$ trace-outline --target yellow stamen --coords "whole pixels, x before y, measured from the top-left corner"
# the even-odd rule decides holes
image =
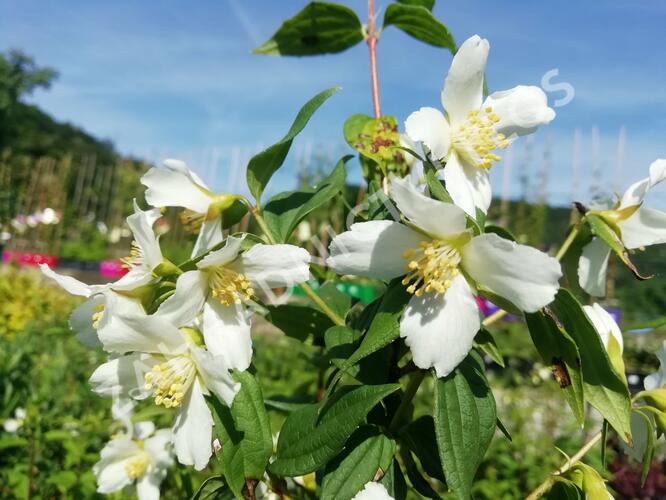
[[[422,241],[418,249],[411,249],[404,253],[403,257],[408,261],[406,267],[407,273],[402,281],[403,285],[408,285],[407,292],[420,298],[425,293],[443,294],[451,285],[453,280],[459,273],[459,268],[461,257],[457,248],[449,243],[440,240]]]
[[[129,255],[121,259],[122,267],[129,269],[133,267],[141,264],[142,255],[142,251],[140,247],[136,241],[132,241]]]
[[[124,467],[127,474],[129,478],[133,480],[142,477],[146,473],[147,469],[151,462],[150,457],[147,453],[143,452],[127,460]]]
[[[198,234],[205,219],[206,218],[205,214],[202,214],[189,209],[183,209],[179,214],[179,218],[181,223],[184,227],[185,231],[191,234]]]
[[[231,269],[221,266],[211,269],[209,277],[209,285],[211,289],[212,296],[225,305],[239,304],[246,300],[250,300],[254,295],[255,292],[246,276]]]
[[[154,401],[157,406],[163,405],[167,408],[180,406],[185,395],[194,380],[196,373],[196,369],[194,363],[190,357],[182,355],[171,358],[164,362],[154,366],[152,370],[144,375],[145,385],[144,387],[146,391],[154,391]]]
[[[510,143],[504,134],[496,133],[495,126],[501,119],[498,115],[493,113],[492,106],[483,109],[483,115],[477,111],[469,111],[467,121],[459,127],[452,137],[452,146],[463,159],[479,168],[488,169],[492,167],[493,163],[502,159],[491,151],[498,149],[506,149]]]
[[[92,325],[95,330],[97,330],[103,317],[104,311],[104,304],[97,304],[94,309],[95,311],[92,315]]]

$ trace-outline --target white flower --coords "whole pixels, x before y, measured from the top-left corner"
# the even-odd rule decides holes
[[[606,221],[617,231],[622,242],[627,249],[633,249],[662,243],[666,243],[666,213],[654,209],[646,208],[642,206],[645,197],[649,190],[666,178],[666,159],[658,159],[649,166],[649,176],[631,185],[620,199],[616,203],[610,202],[594,206],[589,213],[597,215]],[[584,248],[579,261],[578,274],[581,287],[592,296],[605,296],[607,267],[610,249],[600,238],[595,238]]]
[[[389,495],[389,494],[385,487],[380,483],[371,481],[366,484],[363,489],[354,496],[351,500],[393,500],[393,497]]]
[[[230,367],[244,371],[251,364],[252,346],[250,335],[250,312],[246,306],[258,290],[293,286],[309,279],[309,264],[310,256],[306,250],[287,244],[270,245],[258,244],[240,254],[242,238],[228,237],[224,247],[210,253],[197,263],[197,270],[185,272],[177,280],[175,294],[165,301],[160,308],[161,314],[171,321],[176,321],[183,316],[187,317],[203,309],[203,331],[205,342],[209,349],[224,357]]]
[[[483,101],[483,85],[486,62],[489,50],[489,42],[475,35],[464,42],[453,59],[441,96],[446,115],[437,109],[425,107],[411,114],[405,122],[406,133],[415,141],[420,141],[430,149],[433,159],[445,161],[444,176],[447,189],[455,203],[471,216],[476,217],[476,206],[485,213],[491,203],[491,189],[488,170],[500,157],[493,151],[507,148],[512,137],[532,133],[541,125],[549,123],[555,116],[555,112],[547,106],[546,96],[540,88],[532,86],[517,86],[509,90],[493,93]]]
[[[101,458],[93,467],[93,472],[97,478],[98,492],[108,494],[122,489],[134,483],[136,487],[138,500],[155,500],[160,498],[160,484],[166,475],[166,469],[172,465],[173,461],[171,450],[171,432],[168,428],[155,431],[153,422],[139,422],[128,428],[128,433],[112,438],[101,451]]]
[[[195,245],[194,257],[204,253],[222,240],[222,232],[219,217],[223,210],[229,207],[237,198],[226,194],[217,194],[210,190],[203,180],[187,167],[186,163],[180,160],[168,159],[164,161],[163,168],[151,168],[141,179],[141,183],[148,188],[145,193],[146,202],[155,207],[182,207],[186,210],[181,213],[181,220],[188,229],[193,232],[199,232],[199,236]]]
[[[25,409],[18,407],[14,413],[14,418],[6,419],[3,423],[3,427],[6,432],[13,434],[17,433],[18,429],[22,427],[25,421],[26,415]]]
[[[495,234],[472,235],[466,228],[466,214],[456,206],[428,198],[419,193],[406,179],[392,179],[391,194],[401,212],[409,221],[409,225],[391,221],[375,221],[353,224],[350,230],[334,238],[327,264],[341,274],[352,274],[387,280],[405,275],[403,282],[412,296],[402,316],[400,330],[412,352],[414,363],[421,368],[434,367],[439,377],[447,375],[462,361],[471,349],[474,337],[480,326],[479,311],[472,286],[481,285],[527,312],[533,312],[551,302],[558,288],[561,269],[557,261],[538,250],[503,239]]]
[[[621,353],[623,352],[624,343],[621,331],[619,326],[611,315],[602,307],[597,302],[592,305],[587,305],[583,306],[584,311],[598,333],[607,351],[609,348],[610,339],[612,338],[616,341]]]
[[[204,322],[203,332],[195,325],[199,310],[181,311],[180,317],[174,314],[164,315],[161,308],[154,314],[125,316],[121,318],[126,328],[100,331],[100,338],[106,350],[122,354],[100,366],[90,378],[93,389],[101,395],[112,396],[127,394],[138,400],[153,396],[155,405],[176,409],[173,438],[176,453],[180,462],[200,470],[206,466],[211,455],[212,431],[213,419],[204,397],[212,392],[227,404],[231,403],[240,386],[231,377],[226,357],[218,354],[214,346],[206,346],[203,338],[212,336]]]
[[[666,386],[666,339],[660,348],[656,353],[660,363],[658,371],[646,377],[644,381],[644,386],[646,390],[654,390]]]

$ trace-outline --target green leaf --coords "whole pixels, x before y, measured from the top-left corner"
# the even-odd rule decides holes
[[[426,498],[438,499],[442,498],[438,494],[432,487],[426,478],[424,478],[413,458],[411,453],[408,449],[400,448],[400,455],[404,467],[411,484],[418,494]]]
[[[581,359],[585,399],[594,406],[626,442],[631,442],[630,417],[631,404],[628,389],[622,378],[613,368],[610,360],[599,335],[585,313],[580,304],[568,290],[560,289],[551,307],[566,331],[574,340],[578,348]]]
[[[288,416],[281,430],[277,446],[277,458],[269,467],[270,471],[276,475],[292,477],[309,473],[319,469],[342,450],[347,439],[363,420],[369,411],[385,397],[399,389],[399,383],[374,386],[361,386],[354,388],[331,400],[324,407],[322,403],[307,406],[295,411]]]
[[[340,317],[345,318],[351,306],[351,296],[339,290],[335,282],[329,281],[322,285],[317,292],[324,302]]]
[[[356,114],[347,119],[344,126],[344,136],[349,145],[360,153],[363,157],[371,159],[379,165],[383,172],[394,171],[399,174],[406,175],[407,164],[400,143],[400,137],[396,117],[387,115],[376,118],[362,114]]]
[[[555,380],[563,392],[564,396],[572,410],[577,421],[582,426],[585,421],[585,415],[584,394],[580,355],[575,342],[563,328],[557,324],[554,318],[541,312],[524,314],[530,335],[534,344],[545,363],[550,366]]]
[[[483,351],[487,355],[497,364],[502,367],[506,367],[501,353],[494,338],[486,328],[482,328],[476,335],[474,340],[477,347]]]
[[[653,458],[654,458],[656,441],[655,436],[655,426],[651,418],[646,414],[641,411],[636,411],[635,414],[640,416],[640,418],[644,419],[644,422],[647,427],[646,439],[646,447],[642,458],[641,477],[641,487],[644,485],[650,470]]]
[[[443,202],[452,203],[452,199],[440,180],[437,175],[437,171],[434,167],[430,167],[426,162],[425,169],[425,178],[430,194],[433,198]]]
[[[0,438],[0,450],[16,447],[25,447],[28,445],[28,441],[26,439],[16,436],[11,436],[7,435],[9,436],[4,436]],[[70,436],[71,440],[71,433]]]
[[[418,418],[405,427],[400,432],[400,437],[419,460],[424,471],[430,476],[444,482],[445,480],[438,451],[435,430],[434,420],[432,416],[426,415]]]
[[[234,379],[241,383],[241,388],[236,396],[230,410],[215,398],[211,398],[219,424],[215,427],[223,444],[219,454],[222,465],[223,472],[230,487],[236,495],[240,495],[246,479],[250,478],[257,479],[262,478],[272,452],[272,435],[261,388],[253,375],[248,372],[234,372]]]
[[[382,474],[390,467],[395,450],[395,441],[375,431],[359,443],[332,469],[328,470],[322,481],[321,499],[338,499],[345,500],[353,498],[364,486],[368,482],[373,480],[380,470]]]
[[[336,3],[310,2],[298,14],[284,22],[281,26],[268,41],[253,50],[254,54],[302,56],[341,52],[355,45],[363,40],[362,24],[354,11],[347,7]]]
[[[265,318],[284,332],[288,336],[303,341],[310,335],[319,336],[328,329],[333,326],[333,322],[323,313],[313,307],[294,304],[282,304],[275,306],[266,306],[270,314]]]
[[[345,369],[351,367],[365,357],[377,351],[397,339],[400,335],[399,320],[405,306],[411,296],[406,291],[400,280],[396,279],[390,284],[382,299],[379,309],[372,321],[358,349],[349,357],[344,365]]]
[[[275,172],[283,163],[288,153],[293,140],[304,128],[316,110],[332,95],[338,91],[341,87],[333,87],[322,92],[316,95],[303,106],[297,115],[289,131],[280,141],[254,156],[249,162],[247,168],[247,182],[250,191],[259,206],[261,195],[270,179]]]
[[[478,467],[494,435],[497,419],[495,401],[485,377],[481,361],[475,355],[469,355],[451,374],[436,381],[434,411],[434,419],[438,449],[447,484],[460,499],[470,498],[473,479]]]
[[[559,477],[557,477],[552,487],[544,497],[550,500],[583,500],[583,493],[574,483],[566,479]]]
[[[222,219],[222,228],[227,229],[236,224],[243,218],[248,211],[248,208],[246,204],[238,200],[235,200],[232,205],[223,212]]]
[[[571,468],[569,475],[572,480],[583,492],[586,500],[607,500],[610,495],[605,485],[605,481],[595,469],[584,463],[579,462]]]
[[[396,500],[405,500],[407,495],[407,485],[401,470],[399,462],[395,458],[386,472],[386,473],[380,482],[386,489],[389,495]]]
[[[264,217],[274,237],[279,244],[287,241],[297,226],[307,215],[339,194],[344,188],[346,176],[345,163],[354,156],[347,155],[340,160],[329,176],[317,186],[294,191],[280,193],[269,200],[266,204],[264,210]]]
[[[428,44],[438,47],[447,48],[454,54],[457,48],[453,37],[447,28],[438,20],[433,15],[426,7],[418,5],[412,5],[400,3],[392,3],[387,8],[384,17],[384,28],[393,25],[400,29],[409,35]]]
[[[516,240],[515,236],[507,229],[496,225],[489,224],[485,226],[484,231],[486,233],[492,233],[496,234],[502,238],[515,242]]]
[[[422,6],[429,10],[431,12],[433,8],[435,3],[435,0],[398,0],[398,2],[403,4],[410,5],[415,5]]]
[[[618,234],[604,219],[595,215],[586,215],[585,219],[587,222],[593,234],[603,240],[633,274],[637,279],[644,280],[648,279],[652,276],[647,277],[640,274],[637,268],[629,258],[629,254]]]

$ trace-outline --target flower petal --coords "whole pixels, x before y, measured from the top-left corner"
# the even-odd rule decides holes
[[[462,44],[454,57],[442,91],[442,103],[448,115],[451,126],[455,127],[466,121],[470,111],[479,110],[482,105],[484,73],[489,50],[489,44],[487,40],[481,39],[478,35],[474,35]]]
[[[144,441],[144,448],[152,457],[156,467],[161,468],[169,467],[173,462],[173,458],[171,453],[172,429],[159,429],[153,435]]]
[[[457,154],[451,153],[444,169],[444,177],[446,188],[455,204],[475,219],[477,206],[484,213],[486,214],[492,200],[492,192],[488,170],[475,167],[467,164],[461,160]]]
[[[391,181],[390,193],[398,208],[413,224],[435,237],[444,237],[458,234],[465,231],[466,225],[465,213],[455,205],[435,200],[422,195],[408,180],[393,177]]]
[[[225,360],[225,366],[242,371],[246,370],[250,365],[252,356],[252,342],[250,334],[251,326],[248,313],[243,306],[239,305],[226,306],[215,300],[209,300],[203,307],[203,335],[207,349],[214,355],[222,356]]]
[[[122,459],[113,461],[102,459],[93,466],[93,471],[97,478],[97,492],[106,494],[118,491],[132,483],[132,479],[129,478],[125,469],[126,461],[130,458],[127,457]]]
[[[400,322],[400,334],[410,348],[414,362],[419,368],[426,369],[434,367],[438,377],[445,377],[464,359],[472,348],[473,340],[480,327],[480,314],[476,300],[464,277],[460,275],[454,279],[450,288],[443,294],[426,293],[421,297],[412,296]]]
[[[326,261],[327,265],[340,274],[350,274],[386,280],[405,274],[407,262],[403,256],[405,250],[418,247],[425,237],[404,225],[394,221],[372,221],[353,224],[349,231],[344,232],[334,238],[330,246],[330,255]]]
[[[147,473],[139,478],[136,483],[136,488],[138,500],[159,500],[160,496],[160,485],[163,476],[161,474],[151,473]]]
[[[160,247],[152,226],[155,220],[154,214],[155,210],[147,211],[142,211],[134,199],[134,213],[127,217],[127,223],[131,230],[135,240],[141,250],[141,254],[142,264],[151,270],[163,261]]]
[[[488,288],[493,292],[508,300],[525,312],[534,312],[552,301],[559,288],[559,280],[562,275],[560,263],[555,259],[540,251],[528,246],[518,244],[492,233],[488,233],[473,238],[462,250],[462,265],[466,273],[479,284]]]
[[[640,207],[628,218],[622,221],[618,224],[621,230],[622,241],[627,248],[631,249],[658,244],[666,243],[666,213],[653,209]]]
[[[145,193],[145,199],[151,206],[158,207],[174,206],[187,208],[196,212],[205,214],[214,195],[201,180],[198,176],[191,171],[183,161],[169,159],[165,161],[163,168],[151,168],[141,179],[141,183],[148,188]]]
[[[647,390],[651,390],[660,388],[666,385],[666,340],[664,340],[659,350],[657,350],[656,354],[660,362],[659,370],[654,373],[647,376],[644,381],[644,388]]]
[[[442,112],[434,108],[428,107],[422,107],[418,111],[411,113],[405,122],[405,129],[408,136],[412,141],[423,143],[430,151],[434,159],[439,160],[444,158],[448,155],[450,147],[450,129],[449,124]]]
[[[278,244],[274,245],[256,244],[248,250],[242,253],[229,267],[246,276],[253,286],[265,289],[293,286],[308,280],[309,276],[309,264],[311,256],[305,249],[287,244]]]
[[[492,107],[492,113],[497,115],[501,120],[495,124],[495,131],[509,137],[515,135],[519,136],[534,133],[539,126],[547,124],[554,119],[556,112],[548,106],[546,95],[541,88],[534,86],[524,86],[520,85],[511,89],[494,93],[487,97],[482,108]]]
[[[94,371],[89,380],[94,392],[104,396],[123,397],[128,395],[136,399],[143,399],[149,395],[144,388],[144,374],[152,369],[160,360],[152,356],[141,353],[133,353],[133,354],[117,357],[101,365]]]
[[[207,464],[212,453],[212,432],[213,420],[209,409],[204,398],[199,381],[195,379],[182,405],[178,410],[173,429],[173,441],[176,454],[180,463],[184,465],[193,465],[196,470],[202,470]]]
[[[205,220],[202,225],[191,255],[192,259],[198,257],[204,254],[223,241],[224,237],[220,218],[216,218],[211,220]]]
[[[620,352],[623,351],[624,344],[621,331],[618,325],[610,314],[602,307],[597,302],[592,305],[584,305],[583,308],[585,313],[592,323],[595,329],[599,334],[605,347],[608,348],[609,340],[612,335],[620,346]]]
[[[666,159],[657,159],[650,165],[648,177],[640,180],[631,185],[624,193],[620,202],[620,209],[641,204],[649,190],[661,182],[666,178]]]
[[[362,490],[355,495],[351,500],[394,500],[392,496],[390,496],[387,490],[383,484],[376,482],[372,481],[365,484]]]
[[[606,293],[606,280],[608,260],[610,253],[610,248],[599,238],[594,238],[589,244],[584,247],[578,263],[578,276],[580,286],[589,294],[596,297],[603,297]]]
[[[133,439],[145,440],[152,435],[155,431],[155,424],[151,421],[141,421],[133,424]]]
[[[42,273],[46,276],[52,279],[67,292],[73,295],[85,297],[89,297],[94,294],[102,291],[108,287],[104,285],[88,285],[72,277],[56,273],[46,264],[40,264],[39,266]]]
[[[138,314],[128,315],[120,314],[117,328],[105,328],[97,331],[105,350],[112,352],[123,353],[133,351],[157,354],[178,354],[186,348],[186,343],[177,327],[162,317],[155,315]]]
[[[197,367],[198,372],[201,377],[204,387],[218,396],[230,407],[236,394],[240,388],[240,384],[234,381],[229,371],[231,367],[227,366],[225,358],[221,356],[217,356],[212,353],[200,348],[192,348],[191,352]]]
[[[97,332],[93,325],[93,315],[98,311],[98,307],[104,305],[106,298],[102,295],[98,294],[90,298],[74,309],[70,317],[69,322],[70,327],[76,334],[76,339],[84,345],[93,348],[101,347],[102,345],[98,337]]]
[[[208,290],[208,278],[206,273],[198,270],[193,270],[184,273],[178,277],[174,294],[162,303],[155,314],[176,327],[188,326],[193,322],[201,310],[205,301]]]
[[[118,280],[110,285],[113,290],[120,291],[131,291],[142,286],[147,285],[156,280],[156,279],[152,274],[151,270],[141,267],[134,267],[126,274]]]
[[[211,252],[196,265],[200,269],[205,269],[211,267],[225,265],[235,259],[240,251],[241,245],[245,237],[243,236],[239,238],[237,237],[229,236],[226,240],[225,246],[220,249]]]

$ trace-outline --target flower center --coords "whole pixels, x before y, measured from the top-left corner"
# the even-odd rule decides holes
[[[463,159],[479,168],[490,169],[494,162],[501,160],[500,156],[491,152],[497,149],[506,149],[509,145],[509,141],[504,135],[495,131],[495,124],[500,121],[500,117],[492,112],[492,107],[486,107],[482,113],[475,111],[469,112],[467,121],[452,134],[452,146]]]
[[[104,304],[96,304],[94,310],[95,311],[92,315],[92,325],[95,330],[97,330],[103,317],[104,313]]]
[[[129,478],[133,480],[141,477],[145,474],[147,469],[151,462],[150,457],[146,452],[143,452],[127,460],[124,466],[126,472]]]
[[[196,371],[195,364],[189,356],[184,355],[171,358],[161,364],[155,365],[151,371],[144,375],[146,391],[154,391],[154,401],[156,405],[168,408],[180,406],[187,391],[193,382],[196,375]]]
[[[239,304],[246,300],[250,300],[254,294],[254,290],[246,276],[233,270],[221,266],[213,269],[210,274],[209,280],[212,296],[225,305]]]
[[[442,295],[451,285],[453,280],[459,273],[459,266],[461,259],[460,252],[451,244],[440,240],[422,241],[417,249],[410,249],[404,252],[403,256],[407,261],[407,274],[401,283],[408,286],[406,291],[419,297],[428,292],[434,292]]]
[[[205,219],[205,214],[202,214],[189,209],[183,209],[179,214],[179,219],[185,230],[187,232],[191,234],[198,234]]]
[[[142,251],[140,247],[136,241],[132,241],[129,256],[125,257],[121,259],[122,267],[129,269],[133,267],[141,265],[142,255]]]

